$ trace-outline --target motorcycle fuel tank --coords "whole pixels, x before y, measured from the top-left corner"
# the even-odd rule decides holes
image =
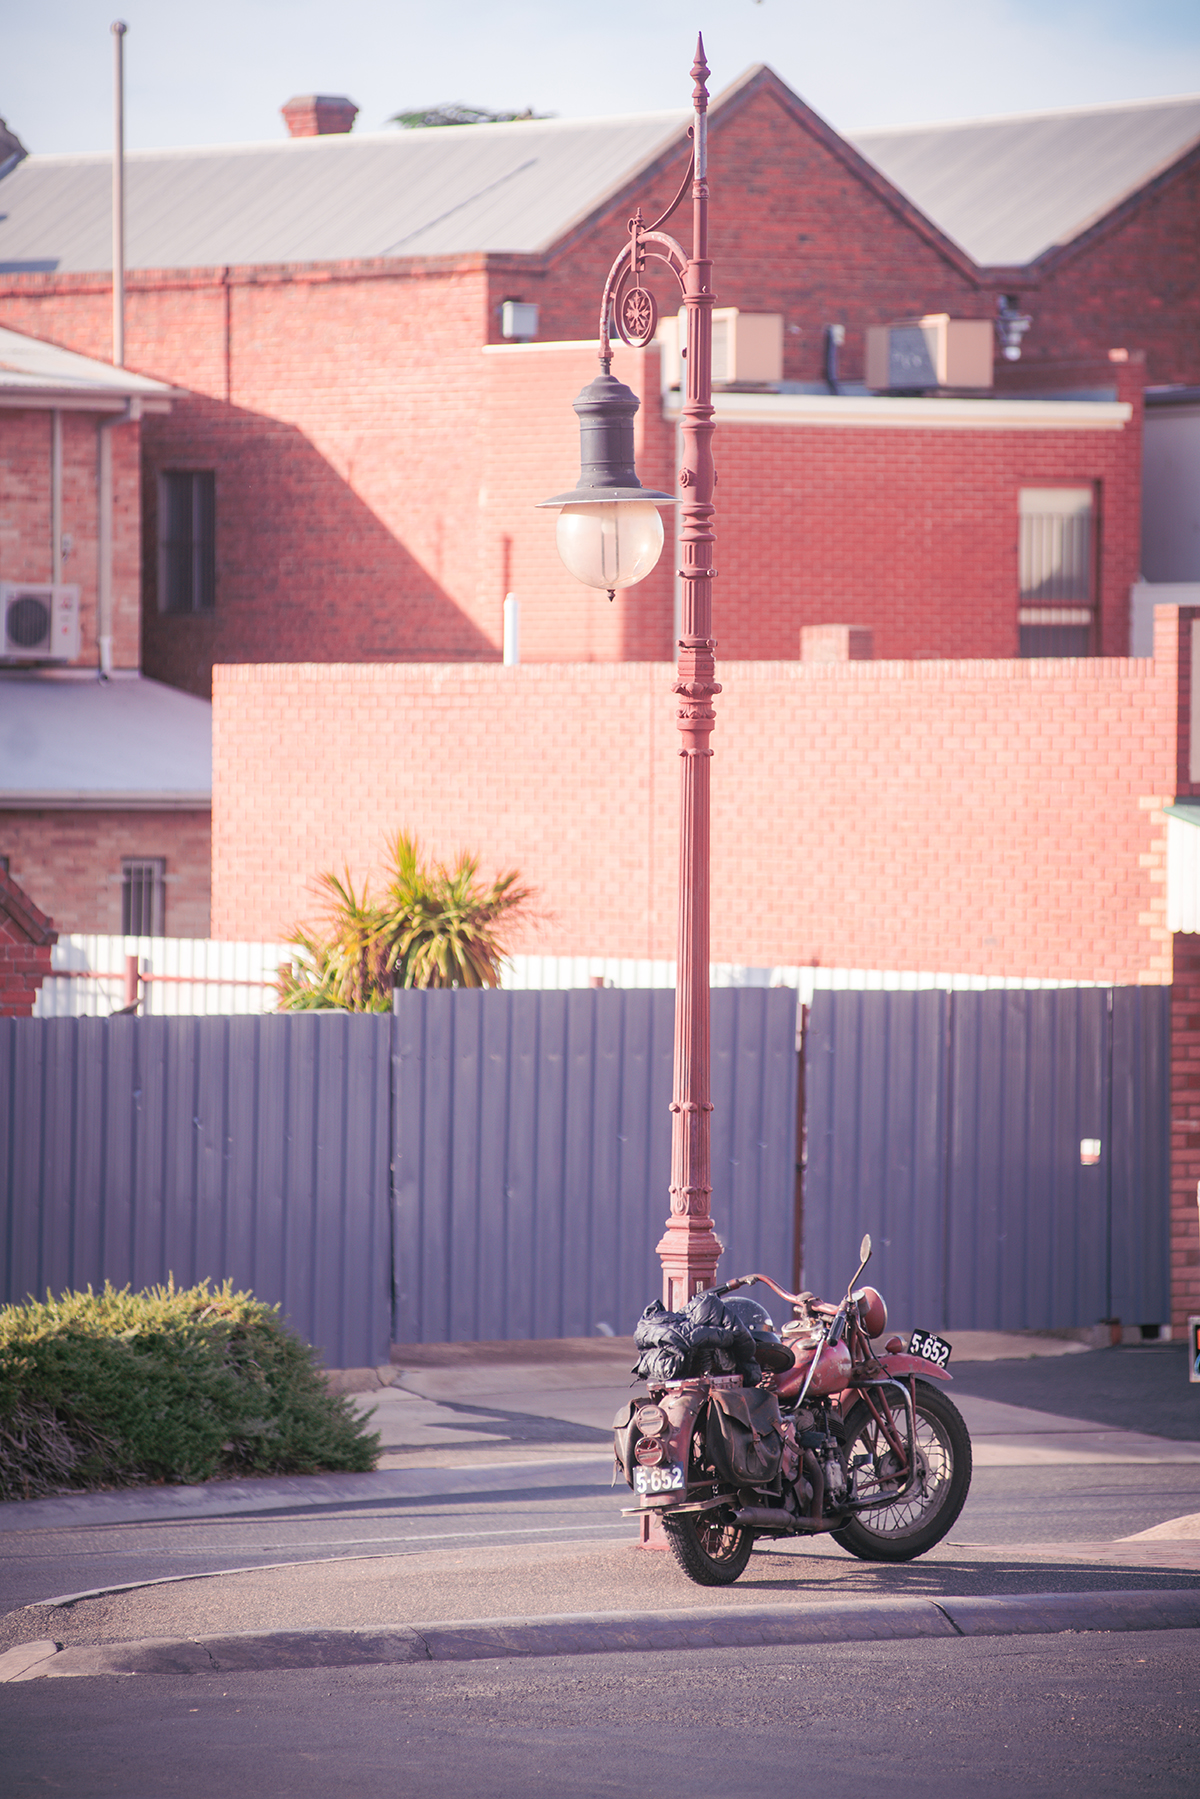
[[[820,1349],[819,1358],[807,1391],[810,1397],[824,1397],[843,1390],[849,1383],[852,1367],[850,1352],[843,1341],[833,1345],[825,1345]],[[816,1348],[807,1346],[794,1348],[795,1361],[791,1369],[775,1375],[773,1381],[774,1389],[781,1398],[788,1398],[799,1394],[804,1385]]]

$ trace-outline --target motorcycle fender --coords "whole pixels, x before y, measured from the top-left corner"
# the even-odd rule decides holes
[[[890,1376],[902,1376],[915,1375],[921,1378],[950,1382],[953,1378],[947,1371],[920,1357],[914,1357],[903,1353],[889,1354],[885,1353],[878,1357],[878,1361]]]

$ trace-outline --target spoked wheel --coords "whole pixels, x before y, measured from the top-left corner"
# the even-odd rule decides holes
[[[672,1552],[683,1571],[696,1583],[708,1586],[722,1586],[734,1583],[746,1567],[753,1547],[754,1533],[715,1511],[664,1517],[662,1521]]]
[[[962,1510],[970,1486],[972,1459],[969,1435],[957,1408],[941,1393],[919,1382],[916,1389],[916,1448],[919,1470],[918,1482],[904,1498],[893,1498],[899,1488],[896,1459],[864,1401],[855,1406],[846,1421],[847,1458],[854,1496],[860,1500],[879,1495],[879,1507],[860,1511],[851,1521],[831,1534],[839,1545],[860,1559],[888,1562],[908,1561],[925,1553],[949,1532]],[[892,1407],[898,1437],[907,1441],[906,1410],[901,1402]]]

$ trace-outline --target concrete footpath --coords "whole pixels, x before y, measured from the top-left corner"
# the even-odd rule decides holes
[[[47,1596],[0,1621],[0,1682],[53,1678],[480,1659],[680,1648],[1105,1630],[1200,1629],[1200,1513],[1199,1509],[1115,1542],[969,1545],[952,1536],[919,1563],[896,1568],[851,1563],[825,1538],[763,1547],[737,1587],[705,1590],[686,1581],[669,1554],[644,1553],[625,1540],[514,1544],[298,1560]],[[0,1531],[38,1532],[353,1506],[488,1491],[500,1478],[604,1482],[612,1465],[607,1426],[628,1389],[632,1345],[616,1339],[546,1345],[535,1360],[528,1345],[434,1346],[406,1352],[397,1366],[355,1376],[355,1404],[373,1413],[385,1445],[378,1472],[68,1496],[0,1508]],[[972,1433],[976,1468],[1118,1467],[1122,1464],[1195,1465],[1200,1495],[1200,1440],[1122,1429],[1104,1421],[1110,1408],[1087,1401],[1094,1416],[1081,1418],[974,1395],[957,1385],[950,1390]],[[955,1364],[1077,1355],[1082,1347],[1066,1340],[955,1334]],[[1100,1351],[1079,1372],[1105,1372]],[[613,1529],[627,1495],[613,1494]]]

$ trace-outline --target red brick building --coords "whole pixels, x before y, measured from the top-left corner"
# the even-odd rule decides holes
[[[207,703],[141,676],[141,434],[147,421],[168,411],[172,391],[161,383],[0,328],[0,829],[2,867],[68,932],[170,929],[176,936],[208,933],[211,787],[211,720]]]
[[[361,137],[343,132],[272,145],[130,156],[127,360],[183,392],[169,417],[148,421],[143,434],[144,670],[206,696],[214,661],[491,661],[499,656],[504,595],[523,601],[523,655],[559,661],[666,655],[672,638],[669,573],[611,608],[584,595],[543,551],[551,527],[531,506],[569,480],[576,456],[570,394],[590,368],[587,353],[539,362],[543,346],[595,340],[597,297],[634,203],[651,215],[673,196],[686,155],[686,113],[599,122],[546,121]],[[1196,160],[1185,142],[1191,114],[1155,118],[1149,147],[1120,115],[1129,146],[1105,177],[1114,205],[1098,224],[1046,209],[1071,160],[1044,156],[1022,174],[1040,230],[1067,234],[1017,272],[986,266],[766,69],[754,70],[713,105],[713,244],[721,304],[782,319],[784,356],[771,393],[724,397],[722,643],[736,656],[797,656],[802,627],[837,622],[872,625],[880,654],[916,657],[1018,653],[1020,491],[1087,490],[1088,569],[1078,572],[1076,649],[1124,654],[1128,587],[1137,576],[1140,383],[1200,379],[1187,213]],[[28,157],[2,183],[0,321],[98,357],[110,347],[105,158]],[[1001,286],[1036,311],[1021,364],[1000,364],[1000,390],[1096,410],[1094,436],[1073,421],[1023,437],[997,394],[975,428],[939,432],[957,401],[870,400],[861,385],[867,326],[929,313],[990,320]],[[173,529],[163,510],[203,479],[213,579],[164,589]],[[651,357],[623,355],[618,368],[641,392],[646,478],[670,479],[673,432]],[[537,352],[502,343],[504,301],[538,307]],[[986,245],[996,239],[996,194],[958,195]],[[829,392],[828,330],[843,332],[836,394]],[[1101,409],[1130,406],[1118,433]],[[883,167],[899,153],[863,138]]]

